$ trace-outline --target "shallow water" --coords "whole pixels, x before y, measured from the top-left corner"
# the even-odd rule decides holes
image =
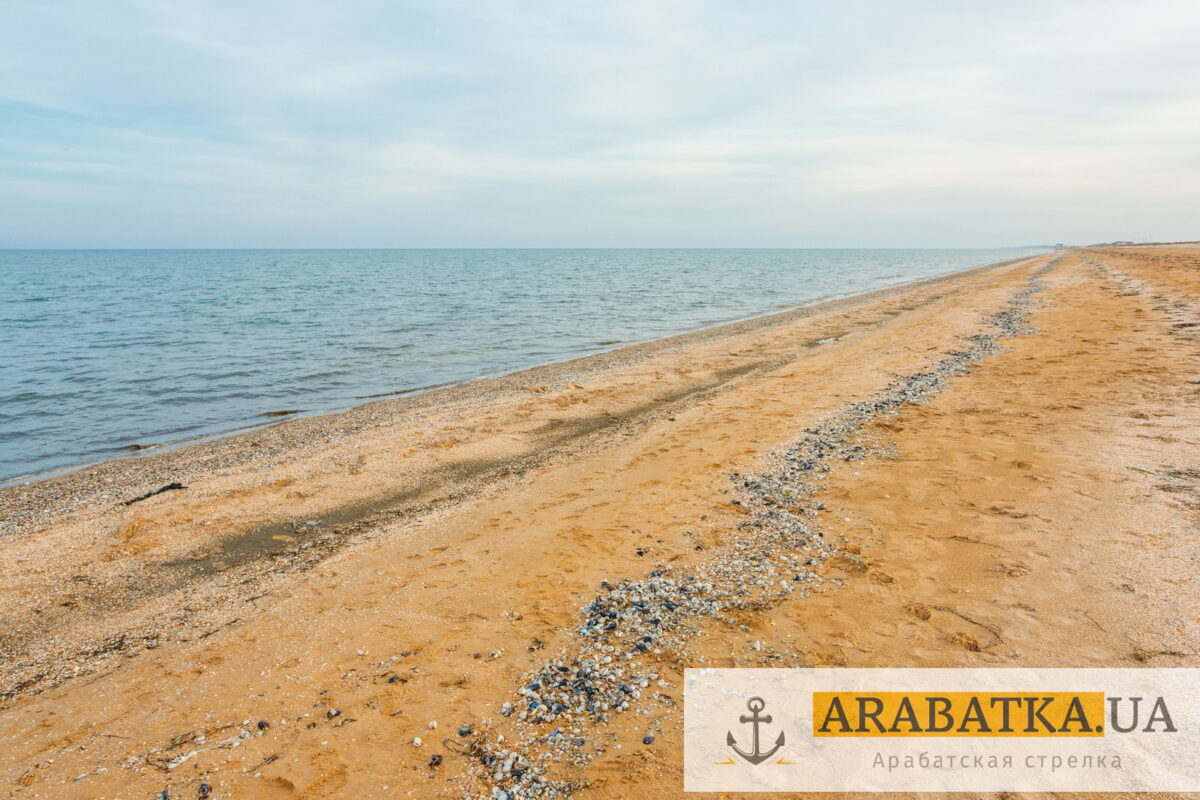
[[[121,455],[135,445],[168,443],[270,421],[269,413],[292,409],[307,414],[350,406],[372,395],[467,379],[569,358],[839,295],[877,288],[1043,251],[1037,250],[690,250],[208,250],[0,251],[0,479]]]

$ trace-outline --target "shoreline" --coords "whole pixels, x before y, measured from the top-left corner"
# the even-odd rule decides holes
[[[186,488],[119,505],[184,475],[142,472],[127,484],[112,466],[71,488],[69,478],[37,485],[48,512],[27,498],[0,569],[0,773],[14,781],[13,797],[192,796],[201,780],[228,796],[478,797],[539,775],[554,788],[543,798],[654,800],[681,795],[681,676],[684,667],[869,666],[913,667],[1196,666],[1200,643],[1200,598],[1194,573],[1200,487],[1192,462],[1200,412],[1200,250],[1094,249],[1053,253],[742,322],[410,398],[383,400],[334,417],[302,420],[187,451]],[[629,674],[589,676],[598,695],[623,700],[630,677],[648,683],[627,711],[596,718],[575,711],[540,727],[504,713],[505,704],[529,712],[523,691],[546,669],[596,659],[597,647],[614,649]],[[498,775],[461,752],[468,744],[483,752],[520,749],[531,771]],[[624,611],[637,596],[662,605],[655,632]],[[584,745],[545,747],[545,733],[569,725]],[[598,633],[597,614],[620,625]]]
[[[957,276],[1005,266],[1040,256],[1034,255],[981,265],[936,276],[891,284],[862,292],[829,295],[804,303],[757,313],[707,325],[667,336],[629,342],[573,358],[536,364],[514,370],[482,375],[459,380],[355,398],[363,402],[328,409],[289,415],[285,418],[238,426],[225,431],[210,433],[169,442],[113,448],[114,455],[91,461],[0,479],[0,494],[11,488],[27,486],[67,477],[117,462],[134,462],[255,433],[294,422],[349,414],[370,405],[421,396],[442,390],[459,389],[478,383],[515,380],[538,371],[572,365],[649,346],[674,342],[684,344],[695,335],[733,333],[740,326],[765,320],[781,323],[801,312],[819,313],[834,304],[850,301],[868,301],[885,293],[934,284]],[[269,417],[281,413],[269,411],[259,417]]]
[[[501,491],[554,466],[615,445],[754,376],[865,334],[899,315],[908,316],[941,297],[1045,258],[1037,255],[770,314],[420,394],[365,403],[342,413],[287,420],[249,432],[143,457],[112,460],[56,478],[0,489],[0,534],[41,554],[40,540],[68,535],[74,556],[54,552],[60,570],[101,556],[105,603],[131,607],[143,627],[169,607],[169,598],[191,586],[226,587],[241,574],[267,581],[297,566],[318,564],[380,527],[404,520],[416,523],[461,506],[465,497]],[[11,630],[0,660],[40,652],[54,618],[27,617]],[[196,509],[145,528],[160,506]],[[104,629],[134,625],[123,612],[102,615]],[[186,488],[129,505],[129,501],[176,483]],[[392,442],[412,442],[397,464]],[[84,627],[78,634],[86,641],[107,638]],[[45,655],[53,661],[61,657],[54,645]],[[75,626],[82,621],[73,613],[64,619]],[[80,652],[96,649],[80,641]]]
[[[539,360],[538,345],[531,338],[522,349],[529,355],[506,351],[489,366],[480,361],[477,373],[463,372],[449,376],[433,367],[410,366],[404,374],[389,375],[382,381],[371,380],[378,365],[347,369],[350,384],[332,393],[319,386],[299,386],[306,408],[295,408],[296,396],[262,397],[269,406],[253,402],[237,409],[239,395],[208,395],[202,386],[183,383],[160,387],[160,391],[193,391],[201,400],[234,402],[235,408],[226,409],[230,415],[212,419],[193,403],[164,419],[162,409],[130,417],[125,412],[149,399],[142,395],[123,395],[102,390],[98,398],[115,408],[105,421],[79,430],[76,439],[88,439],[89,446],[79,447],[74,439],[62,438],[67,429],[91,417],[87,408],[77,408],[69,403],[60,409],[79,417],[73,424],[70,416],[43,429],[43,448],[32,444],[23,458],[13,452],[4,469],[18,470],[16,474],[0,476],[0,488],[25,482],[45,480],[117,458],[139,457],[239,434],[270,424],[271,417],[332,415],[354,408],[366,399],[424,392],[434,387],[481,379],[494,378],[559,361],[567,361],[621,347],[749,319],[789,308],[808,306],[846,293],[823,294],[786,305],[770,302],[770,296],[751,295],[729,307],[714,309],[714,315],[687,320],[679,319],[667,332],[648,330],[646,335],[629,338],[611,336],[618,341],[587,341],[573,342],[570,348],[542,348],[546,361]],[[268,372],[258,378],[269,382],[239,386],[248,398],[266,394],[262,387],[272,385]],[[877,289],[911,282],[891,283],[906,270],[898,269],[898,275],[877,275],[875,281]],[[913,252],[928,252],[928,266],[935,270],[949,267],[938,260],[935,252],[912,247]],[[811,295],[812,287],[792,287],[785,292],[776,287],[775,294]],[[1003,259],[1005,248],[991,248],[990,252],[977,252],[980,258]],[[426,381],[407,390],[393,388],[410,377]],[[339,363],[324,363],[324,367],[341,374]],[[15,432],[21,440],[33,434],[19,427]],[[1036,248],[1006,248],[1026,253],[1036,252]],[[922,265],[909,265],[914,272],[922,272]],[[350,312],[344,307],[341,314],[331,314],[337,319]],[[367,391],[353,392],[355,384]],[[821,248],[811,248],[813,252],[828,252]],[[745,307],[758,309],[748,314]],[[954,248],[945,248],[948,253],[956,252]],[[36,364],[36,352],[30,356]],[[826,292],[835,287],[821,287]],[[54,463],[67,458],[68,463]]]

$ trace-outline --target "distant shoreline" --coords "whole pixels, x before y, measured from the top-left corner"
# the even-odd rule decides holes
[[[654,350],[741,332],[751,326],[782,324],[793,319],[825,311],[839,303],[856,303],[869,301],[896,291],[938,283],[955,277],[1008,265],[1034,256],[1016,258],[954,271],[933,277],[901,282],[866,291],[824,296],[807,303],[756,313],[667,336],[621,343],[609,349],[600,350],[573,358],[551,361],[497,374],[485,374],[453,381],[359,397],[363,402],[317,410],[291,410],[269,411],[259,415],[267,421],[237,425],[228,429],[166,442],[113,446],[109,456],[37,472],[22,474],[0,480],[0,489],[52,480],[114,463],[129,462],[134,463],[191,448],[204,446],[278,427],[315,419],[329,419],[377,404],[409,400],[436,392],[458,393],[471,391],[468,387],[478,384],[481,391],[487,391],[493,387],[529,379],[541,379],[546,372],[576,367],[587,369],[595,358],[607,361],[633,355],[647,349]],[[780,248],[757,248],[769,251]]]

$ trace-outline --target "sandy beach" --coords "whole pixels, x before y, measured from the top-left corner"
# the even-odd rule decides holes
[[[0,489],[0,624],[0,779],[5,797],[34,798],[206,797],[269,798],[488,797],[520,785],[526,797],[644,800],[682,796],[681,671],[688,666],[1200,666],[1200,462],[1200,244],[1067,249],[508,375],[372,403],[338,414],[296,420],[160,454],[109,462],[56,478]]]

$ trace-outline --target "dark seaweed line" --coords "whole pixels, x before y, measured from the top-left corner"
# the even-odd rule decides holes
[[[577,725],[585,720],[603,724],[612,715],[632,708],[653,686],[667,688],[653,667],[636,663],[668,653],[683,661],[698,622],[710,618],[736,625],[731,614],[766,609],[794,593],[804,596],[813,585],[823,582],[814,569],[839,552],[814,520],[824,506],[815,500],[834,463],[856,461],[888,452],[889,444],[867,434],[866,427],[879,418],[898,414],[905,406],[927,402],[945,387],[947,381],[1001,350],[1000,339],[1034,333],[1028,319],[1035,295],[1045,290],[1044,276],[1063,259],[1060,255],[1032,274],[1024,287],[1011,296],[1005,308],[984,318],[985,332],[965,337],[965,347],[948,352],[927,369],[897,377],[870,399],[852,402],[781,451],[772,454],[773,468],[748,475],[732,473],[738,500],[750,512],[740,526],[743,535],[690,575],[677,577],[671,569],[657,568],[644,579],[601,583],[602,593],[581,609],[583,617],[573,654],[553,659],[529,675],[516,703],[505,702],[499,712],[504,716],[516,715],[524,724],[521,739],[511,748],[498,739],[477,738],[466,743],[463,752],[477,759],[480,779],[489,787],[491,800],[550,799],[569,798],[579,785],[547,778],[549,763],[563,762],[583,767],[591,759]]]

